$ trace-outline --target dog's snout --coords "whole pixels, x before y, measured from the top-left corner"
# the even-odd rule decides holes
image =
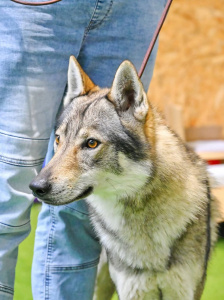
[[[34,179],[30,184],[29,186],[32,191],[33,191],[34,195],[41,198],[45,196],[49,193],[51,189],[51,185],[48,181],[44,179],[38,180]]]

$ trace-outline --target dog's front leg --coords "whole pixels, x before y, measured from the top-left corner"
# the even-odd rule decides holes
[[[114,266],[110,264],[109,267],[111,276],[115,284],[119,299],[120,300],[161,300],[161,292],[157,284],[156,277],[152,276],[149,277],[149,274],[141,273],[137,271],[127,269],[117,270]]]
[[[112,297],[115,291],[115,286],[110,276],[106,253],[105,249],[103,248],[101,253],[100,260],[98,267],[97,277],[95,287],[94,296],[93,300],[111,300]]]

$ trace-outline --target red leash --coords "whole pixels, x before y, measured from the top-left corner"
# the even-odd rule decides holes
[[[53,0],[49,1],[37,2],[31,2],[16,0],[10,0],[16,3],[22,4],[25,5],[30,5],[34,6],[47,5],[55,3],[60,1],[62,0]]]
[[[144,58],[142,64],[138,73],[139,78],[141,78],[147,64],[149,58],[154,47],[156,41],[158,37],[160,31],[162,27],[167,15],[172,2],[172,0],[168,0],[163,12],[156,29],[151,42],[148,48]],[[17,0],[10,0],[19,4],[36,6],[43,5],[47,5],[55,3],[60,1],[62,0],[55,0],[39,2],[29,2]]]
[[[165,20],[172,2],[172,0],[168,0],[163,12],[156,29],[154,33],[153,37],[149,46],[146,53],[139,71],[138,74],[138,75],[140,79],[144,71],[147,64],[149,58],[153,49],[158,36],[161,29]]]

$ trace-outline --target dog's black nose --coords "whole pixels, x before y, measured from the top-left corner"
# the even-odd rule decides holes
[[[51,184],[46,180],[42,179],[38,180],[34,179],[30,184],[29,186],[30,188],[33,192],[36,197],[40,197],[41,198],[45,196],[50,192],[51,188]]]

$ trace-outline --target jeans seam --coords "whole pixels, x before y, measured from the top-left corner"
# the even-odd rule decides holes
[[[103,23],[105,19],[106,19],[110,12],[112,7],[113,3],[114,0],[110,0],[110,3],[108,8],[104,16],[100,21],[96,23],[96,25],[91,25],[91,22],[89,25],[89,29],[88,31],[99,28]],[[99,0],[98,3],[102,3],[103,2]],[[94,23],[93,19],[92,21],[92,24]],[[96,9],[97,11],[97,6]]]
[[[36,166],[42,164],[43,164],[45,158],[42,158],[34,160],[27,160],[19,159],[15,159],[0,155],[0,162],[5,163],[11,165],[13,165],[23,167],[29,167]]]
[[[93,261],[87,262],[79,265],[71,266],[60,266],[54,265],[56,266],[49,266],[49,271],[52,272],[67,272],[79,270],[82,270],[94,267],[99,263],[99,258],[98,258]]]
[[[54,211],[54,207],[50,206],[49,207],[52,221],[52,225],[50,229],[48,241],[48,245],[46,261],[45,278],[45,300],[49,300],[50,298],[50,289],[49,289],[51,277],[50,279],[50,270],[49,266],[52,255],[53,243],[53,233],[55,229],[55,225],[56,221]]]
[[[87,35],[88,34],[90,25],[93,19],[98,6],[99,0],[96,0],[96,1],[95,5],[94,10],[90,19],[89,23],[85,29],[83,37],[80,48],[79,52],[80,54],[80,52],[82,48]],[[79,56],[79,54],[77,55]]]
[[[65,207],[80,214],[81,215],[85,216],[89,216],[89,214],[76,209],[69,206],[70,205],[65,205]]]
[[[96,0],[96,2],[94,10],[89,22],[89,23],[86,28],[84,33],[78,56],[79,56],[80,53],[85,41],[88,34],[91,30],[99,28],[102,24],[106,18],[109,14],[111,10],[113,3],[114,0],[111,0],[110,3],[109,7],[106,12],[102,20],[94,26],[95,25],[91,25],[94,23],[94,18],[96,14],[97,9],[99,5],[99,3],[102,3],[102,0]]]
[[[14,289],[8,286],[4,285],[0,283],[0,292],[2,292],[12,295],[14,295]]]
[[[27,140],[38,141],[46,141],[50,139],[48,138],[43,138],[39,139],[33,138],[28,138],[20,136],[18,136],[10,134],[5,133],[1,131],[0,130],[0,135],[8,136],[11,137],[19,139]]]
[[[0,224],[11,228],[19,228],[25,226],[31,222],[29,221],[27,221],[27,222],[21,225],[16,225],[16,226],[3,223],[4,222],[0,222]]]

